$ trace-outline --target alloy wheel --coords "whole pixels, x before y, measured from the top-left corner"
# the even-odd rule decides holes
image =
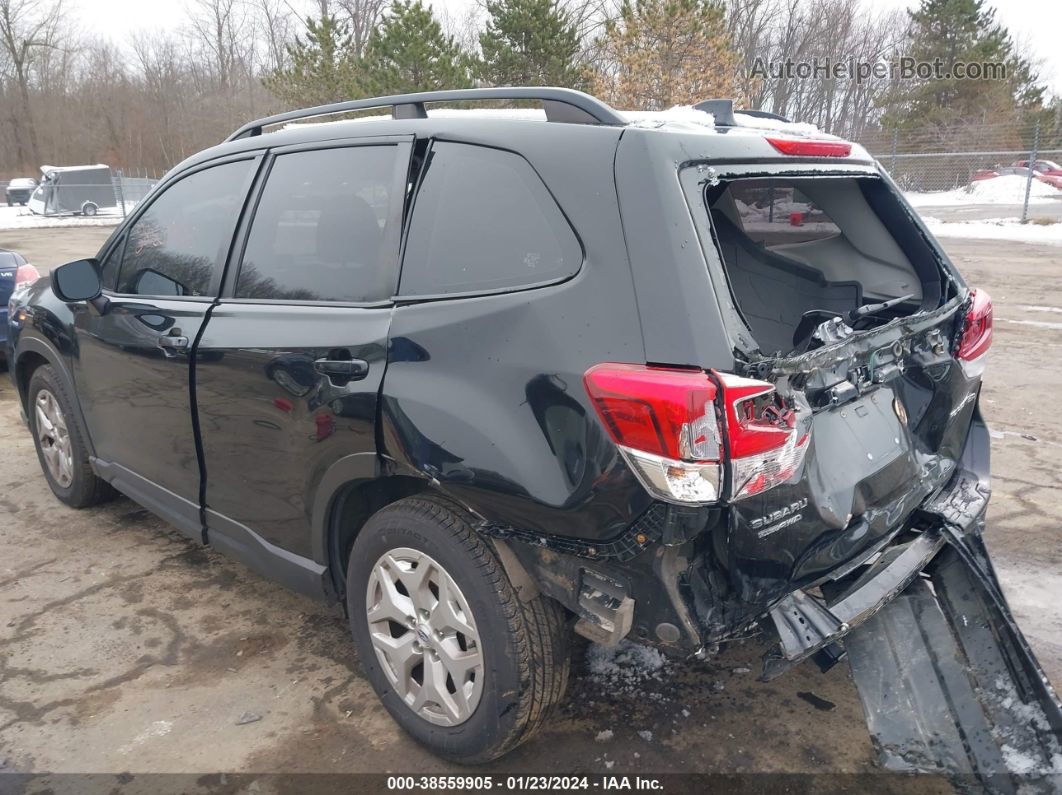
[[[47,389],[41,389],[37,395],[35,405],[35,414],[37,434],[42,454],[49,472],[54,480],[63,488],[69,487],[73,479],[73,459],[69,432],[64,415],[54,395]]]
[[[480,701],[484,685],[484,664],[481,643],[468,602],[451,576],[438,562],[423,552],[409,548],[396,548],[382,555],[373,566],[367,585],[366,616],[375,653],[394,691],[415,714],[436,725],[455,726],[469,719]]]

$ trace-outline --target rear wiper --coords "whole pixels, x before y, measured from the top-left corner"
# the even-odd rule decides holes
[[[818,342],[825,344],[836,341],[851,333],[855,326],[860,320],[883,312],[914,298],[913,294],[903,296],[878,303],[864,305],[840,315],[833,310],[813,309],[804,313],[794,332],[793,343],[797,350],[806,349],[818,338]]]
[[[910,294],[874,304],[867,304],[850,311],[844,316],[849,325],[853,325],[860,319],[886,311],[911,299],[915,298],[915,294]]]

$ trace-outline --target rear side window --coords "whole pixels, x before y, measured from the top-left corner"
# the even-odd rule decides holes
[[[442,142],[434,144],[414,207],[403,263],[400,293],[404,295],[429,295],[487,291],[536,285],[575,274],[582,263],[582,250],[577,237],[543,183],[525,159],[510,152],[470,145]]]
[[[209,296],[212,277],[223,266],[255,161],[244,160],[211,167],[194,173],[165,188],[128,230],[121,260],[117,289],[119,293],[158,296]]]
[[[391,271],[383,265],[390,260],[384,249],[384,234],[394,191],[397,146],[377,145],[297,152],[277,156],[271,169],[251,227],[235,291],[236,298],[297,301],[366,302],[390,298],[393,284]]]

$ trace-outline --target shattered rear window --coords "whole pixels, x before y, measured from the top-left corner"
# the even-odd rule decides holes
[[[750,179],[732,183],[729,192],[734,201],[741,227],[747,237],[757,243],[770,247],[781,244],[800,243],[841,235],[841,230],[825,211],[790,183],[775,179]]]

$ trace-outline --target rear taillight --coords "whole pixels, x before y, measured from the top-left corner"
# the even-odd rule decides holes
[[[986,353],[991,345],[993,332],[993,317],[992,302],[990,296],[982,290],[972,289],[970,295],[970,305],[965,318],[963,332],[956,355],[958,359],[969,362],[978,359]]]
[[[607,363],[590,368],[583,377],[586,389],[601,420],[642,484],[656,497],[675,503],[710,504],[722,500],[723,473],[729,468],[732,500],[759,493],[788,480],[801,464],[809,435],[799,430],[795,411],[782,405],[771,384],[722,373],[709,374],[702,371]]]
[[[773,386],[767,382],[743,378],[725,373],[716,373],[723,390],[730,469],[730,493],[733,500],[761,493],[790,479],[802,463],[811,432],[799,427],[797,412],[781,403]]]
[[[16,271],[14,284],[16,288],[24,284],[31,284],[40,278],[40,273],[33,265],[27,264],[22,264]]]
[[[765,138],[775,149],[783,154],[793,156],[836,157],[848,157],[852,148],[852,144],[848,142],[793,138],[767,137]]]
[[[700,504],[719,500],[720,474],[719,426],[715,408],[716,385],[704,371],[657,368],[640,365],[607,363],[591,367],[584,376],[585,387],[603,423],[643,485],[656,496],[667,501]]]

